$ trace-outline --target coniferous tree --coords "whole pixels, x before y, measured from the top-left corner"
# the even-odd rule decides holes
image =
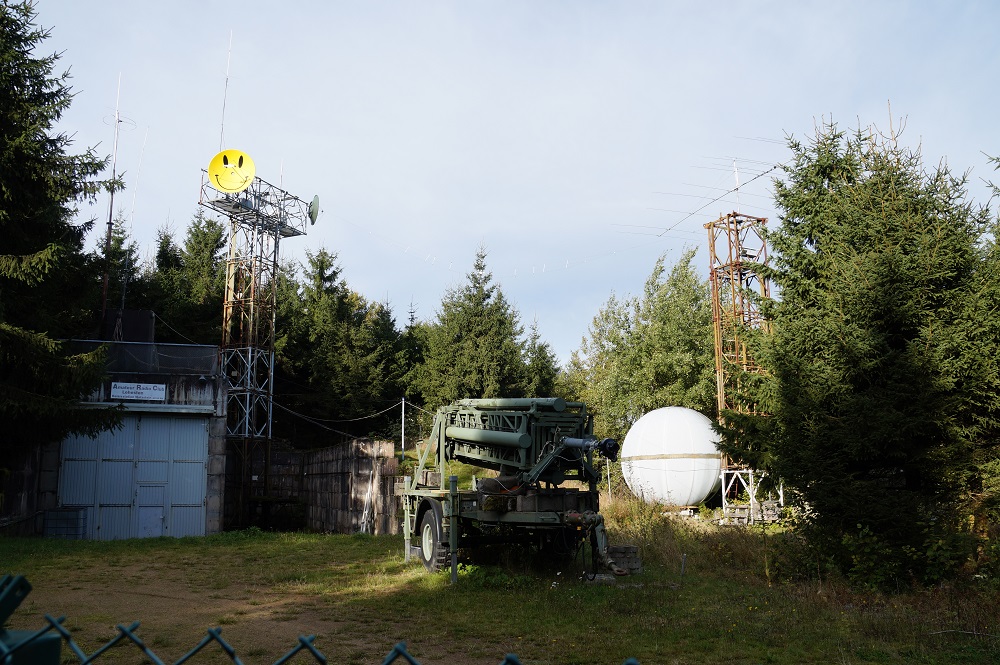
[[[767,416],[726,413],[725,447],[730,454],[771,472],[797,491],[808,512],[812,540],[857,581],[877,585],[938,578],[961,566],[973,552],[969,529],[973,496],[981,490],[983,462],[997,458],[995,359],[1000,349],[997,327],[981,307],[990,303],[982,281],[985,267],[979,245],[986,227],[986,212],[967,201],[964,178],[953,177],[944,165],[928,173],[919,153],[899,147],[896,136],[883,137],[871,130],[848,135],[827,123],[807,145],[791,141],[794,159],[776,190],[782,225],[767,237],[773,248],[770,276],[782,295],[765,309],[773,333],[761,336],[756,354],[768,372],[755,397]]]
[[[531,397],[543,397],[556,396],[556,380],[559,373],[559,365],[550,345],[542,340],[537,319],[531,324],[525,350],[526,364],[525,368],[526,374],[525,395]]]
[[[645,284],[642,297],[622,300],[613,294],[594,318],[586,338],[571,364],[583,375],[575,380],[582,388],[582,398],[595,412],[595,426],[601,434],[622,440],[633,423],[647,412],[665,406],[685,406],[713,416],[715,408],[713,343],[710,295],[705,281],[699,279],[692,265],[695,252],[690,250],[667,272],[664,257],[659,258]]]
[[[108,286],[106,296],[107,310],[110,314],[119,309],[134,309],[143,308],[149,299],[149,274],[142,268],[138,245],[131,236],[127,228],[123,211],[118,211],[113,222],[110,244],[102,244],[99,251],[99,265],[104,266],[108,273]]]
[[[274,398],[292,411],[319,422],[325,421],[338,431],[361,435],[385,432],[396,415],[368,418],[389,406],[401,396],[400,378],[404,370],[399,364],[400,336],[388,305],[370,302],[347,286],[334,254],[322,249],[315,254],[307,252],[307,264],[304,268],[304,282],[293,291],[291,282],[279,300],[278,320],[281,333],[276,342],[281,389]],[[321,445],[330,439],[323,427],[306,428],[295,426],[301,445]],[[291,426],[291,419],[283,417],[283,421]]]
[[[633,404],[643,413],[665,406],[682,406],[695,409],[714,419],[716,409],[714,351],[710,292],[706,280],[700,279],[693,265],[696,251],[692,249],[685,252],[668,273],[664,257],[660,257],[645,284],[642,299],[638,304],[624,362],[629,372],[633,373],[636,390],[632,396]]]
[[[185,318],[177,323],[188,329],[188,337],[201,343],[212,344],[220,343],[222,336],[222,311],[226,295],[225,290],[226,269],[224,254],[227,244],[226,226],[223,222],[204,215],[203,210],[198,210],[188,228],[180,254],[187,306]]]
[[[492,282],[492,275],[487,269],[485,247],[477,251],[473,269],[467,276],[467,281],[461,288],[449,290],[444,297],[437,320],[429,329],[424,363],[416,379],[425,404],[432,409],[461,398],[520,397],[525,395],[524,343],[518,313],[507,301],[500,287]]]
[[[187,229],[182,247],[177,245],[169,228],[160,228],[157,233],[157,248],[154,262],[142,280],[148,294],[143,300],[141,307],[154,310],[158,318],[157,340],[178,343],[219,344],[222,339],[221,325],[224,305],[226,268],[224,254],[227,243],[226,227],[223,222],[204,215],[203,210],[197,210]]]
[[[424,362],[430,326],[426,323],[417,320],[415,308],[411,302],[407,324],[400,337],[400,344],[397,359],[397,364],[401,372],[401,389],[407,399],[411,401],[420,397],[419,382],[420,369]]]
[[[115,423],[115,412],[77,409],[77,401],[97,385],[104,371],[103,354],[70,355],[55,338],[85,334],[92,330],[94,303],[80,300],[94,295],[80,284],[92,283],[93,262],[83,251],[83,239],[90,224],[73,224],[78,202],[93,202],[98,194],[114,184],[97,179],[107,162],[89,150],[80,155],[70,154],[71,136],[52,129],[72,100],[67,74],[52,76],[59,55],[40,56],[36,54],[48,33],[34,24],[35,13],[31,2],[0,5],[0,97],[0,207],[0,414],[6,434],[0,439],[0,448],[59,439],[72,431],[94,433]]]
[[[182,328],[186,313],[185,282],[183,278],[181,250],[174,241],[172,233],[167,227],[161,227],[157,230],[156,251],[152,264],[145,267],[148,289],[147,298],[142,307],[152,310],[158,319],[155,333],[157,341],[178,343],[183,342],[190,342],[189,336],[176,328]]]

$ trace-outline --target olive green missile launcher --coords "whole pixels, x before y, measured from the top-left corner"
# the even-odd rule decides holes
[[[614,462],[619,446],[613,439],[597,440],[593,435],[593,420],[583,403],[567,402],[559,398],[528,398],[520,399],[466,399],[438,409],[430,436],[420,455],[413,476],[406,477],[403,495],[406,553],[415,552],[428,570],[434,571],[453,561],[459,549],[468,550],[491,543],[527,543],[556,555],[572,554],[589,538],[596,564],[615,574],[628,573],[608,557],[608,543],[599,509],[598,479],[593,458],[595,451]],[[495,472],[496,477],[479,479],[472,488],[458,490],[455,479],[446,477],[447,463],[453,460]]]

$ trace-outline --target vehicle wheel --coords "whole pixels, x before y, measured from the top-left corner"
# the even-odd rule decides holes
[[[418,531],[420,540],[420,557],[426,569],[432,573],[447,565],[448,551],[447,544],[444,540],[444,535],[442,525],[442,512],[439,501],[431,501],[429,507],[423,514]]]

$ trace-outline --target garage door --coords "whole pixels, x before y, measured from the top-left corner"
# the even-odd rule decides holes
[[[204,535],[208,437],[208,418],[132,414],[124,418],[123,428],[110,432],[103,432],[95,440],[85,436],[71,437],[62,443],[58,499],[62,507],[85,509],[86,537],[103,540],[143,537]]]

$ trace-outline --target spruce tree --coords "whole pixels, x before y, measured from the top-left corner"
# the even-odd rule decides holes
[[[525,369],[526,375],[525,394],[530,397],[545,397],[554,396],[556,391],[556,380],[559,373],[559,367],[556,357],[549,344],[542,339],[536,318],[531,324],[525,350]]]
[[[979,249],[986,226],[986,211],[968,202],[963,178],[953,176],[944,165],[928,172],[919,153],[898,146],[897,137],[866,130],[849,135],[827,123],[808,144],[791,141],[794,159],[775,189],[782,223],[767,237],[773,249],[770,275],[781,297],[765,309],[773,332],[760,338],[756,352],[767,373],[754,399],[767,415],[726,414],[725,447],[731,455],[765,469],[794,489],[806,512],[812,541],[857,581],[875,585],[937,579],[963,565],[974,552],[969,529],[972,496],[981,485],[982,457],[996,459],[996,386],[984,377],[996,376],[995,363],[982,375],[983,357],[996,358],[1000,339],[982,304],[983,256]]]
[[[595,425],[602,435],[622,440],[633,423],[645,413],[664,406],[681,406],[696,409],[712,417],[715,411],[711,305],[707,283],[699,278],[693,266],[695,251],[689,250],[667,271],[665,257],[660,257],[646,281],[641,298],[622,299],[613,294],[594,318],[587,337],[571,365],[584,373],[582,396],[595,412]]]
[[[279,336],[276,342],[277,361],[276,402],[292,411],[320,421],[330,421],[335,430],[357,434],[384,434],[396,419],[395,413],[368,418],[398,400],[401,394],[400,335],[388,304],[370,302],[347,285],[335,255],[321,248],[316,254],[308,252],[302,284],[283,278],[277,314]],[[298,445],[319,445],[329,440],[328,430],[294,424],[288,413],[279,408],[275,418],[275,430],[279,436],[295,438]]]
[[[494,283],[486,264],[487,251],[481,247],[477,252],[473,268],[462,287],[447,291],[434,325],[430,328],[426,342],[425,361],[417,378],[425,404],[432,408],[463,398],[524,397],[526,384],[523,332],[517,311],[508,303],[500,287]]]
[[[74,224],[78,202],[94,202],[97,195],[112,185],[97,178],[108,160],[98,158],[92,149],[78,155],[70,154],[71,136],[52,129],[72,100],[67,74],[52,75],[59,55],[38,56],[37,51],[49,33],[36,25],[32,3],[0,4],[0,97],[5,101],[0,107],[0,416],[6,433],[0,440],[0,448],[56,440],[70,433],[95,433],[115,423],[115,412],[77,409],[78,400],[97,386],[105,369],[102,352],[72,356],[56,338],[94,332],[94,303],[80,300],[94,294],[79,285],[96,283],[93,262],[83,251],[83,241],[90,224]]]

